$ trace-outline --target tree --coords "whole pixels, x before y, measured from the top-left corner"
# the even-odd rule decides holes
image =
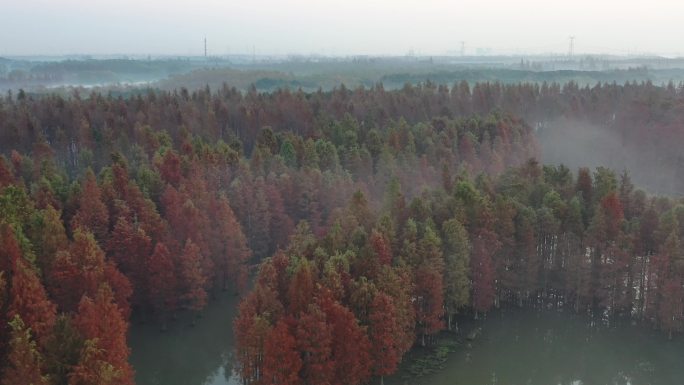
[[[278,248],[284,248],[287,244],[290,235],[294,227],[294,223],[286,211],[284,204],[284,200],[282,196],[282,192],[276,186],[271,183],[266,185],[266,192],[269,205],[269,210],[271,214],[270,228],[271,240],[270,252]]]
[[[302,366],[301,375],[305,385],[332,385],[334,382],[335,368],[335,364],[332,360],[332,331],[330,326],[327,322],[325,313],[313,302],[300,317],[297,326],[295,334],[298,348],[302,358]]]
[[[235,289],[242,292],[247,283],[247,267],[246,265],[251,253],[248,247],[246,238],[225,196],[222,196],[213,203],[212,212],[212,222],[209,239],[214,265],[218,272],[217,274],[220,278],[220,287],[226,289],[228,282],[232,282]]]
[[[280,155],[284,160],[286,165],[293,168],[297,167],[297,154],[292,142],[286,139],[282,143],[280,150]]]
[[[586,227],[588,225],[592,214],[591,210],[591,206],[593,201],[593,184],[591,174],[589,168],[580,168],[578,174],[576,186],[579,195],[582,199],[582,203],[584,204],[583,211],[583,220]]]
[[[164,243],[160,242],[155,245],[154,251],[150,256],[146,262],[146,268],[149,286],[149,299],[152,306],[160,315],[165,323],[165,315],[176,309],[177,277],[175,271],[175,266],[170,252]]]
[[[444,327],[442,322],[444,298],[443,278],[444,274],[444,261],[441,249],[441,240],[430,226],[426,226],[425,233],[419,242],[417,255],[414,264],[415,300],[414,305],[416,309],[416,319],[421,332],[422,344],[425,345],[427,336],[436,333]]]
[[[107,246],[108,253],[110,257],[117,265],[120,271],[128,277],[132,284],[134,289],[134,294],[132,299],[133,305],[144,306],[144,302],[148,296],[147,292],[149,291],[147,271],[145,263],[151,253],[152,249],[151,239],[142,228],[136,227],[124,217],[119,217],[109,238]]]
[[[122,381],[124,376],[121,369],[116,368],[112,363],[106,361],[104,349],[98,347],[99,339],[90,339],[85,341],[79,360],[69,375],[69,380],[68,385],[113,385],[127,383]]]
[[[178,187],[182,177],[180,165],[181,165],[181,160],[177,152],[173,150],[167,150],[163,155],[155,160],[156,165],[163,180],[172,186]]]
[[[259,383],[262,378],[263,374],[265,343],[266,339],[269,334],[271,327],[266,319],[257,314],[254,301],[246,300],[240,303],[238,315],[234,321],[233,327],[236,339],[236,352],[239,372],[241,377],[246,384]]]
[[[265,263],[260,266],[259,271],[253,291],[243,300],[246,302],[252,302],[256,313],[268,320],[270,324],[274,324],[285,311],[279,297],[277,290],[277,285],[278,277],[274,266],[270,263]]]
[[[43,370],[43,358],[39,352],[36,345],[31,336],[31,330],[22,320],[17,313],[9,323],[10,331],[9,352],[7,357],[6,366],[2,377],[1,384],[6,385],[28,384],[29,385],[45,385],[49,384],[49,379],[42,374]]]
[[[101,196],[101,191],[99,187],[95,176],[91,169],[87,169],[78,201],[78,210],[71,221],[71,226],[72,230],[81,229],[92,232],[100,243],[106,239],[109,228],[109,217],[107,208],[102,201]]]
[[[206,278],[202,268],[202,256],[198,247],[189,238],[180,257],[179,285],[180,293],[179,298],[182,306],[187,309],[197,311],[203,309],[207,301],[207,293],[205,290]]]
[[[473,244],[473,248],[471,260],[471,266],[473,285],[473,306],[476,312],[487,312],[492,306],[494,302],[495,292],[494,280],[495,278],[495,272],[491,256],[492,254],[491,248],[493,243],[495,244],[494,234],[486,232],[472,239]]]
[[[442,275],[438,270],[426,265],[421,265],[415,272],[415,297],[416,299],[414,303],[416,315],[416,321],[418,325],[423,347],[426,345],[426,337],[442,330],[443,326],[442,318],[443,312],[443,298]]]
[[[377,280],[377,286],[380,291],[385,293],[391,297],[396,310],[396,321],[401,334],[395,341],[402,355],[413,347],[416,336],[416,315],[413,302],[414,298],[413,294],[415,289],[415,285],[412,278],[412,273],[408,267],[399,267],[394,269],[386,268],[382,269]]]
[[[658,314],[662,329],[668,333],[668,338],[672,339],[673,332],[681,331],[684,323],[683,315],[684,307],[684,291],[682,287],[682,281],[680,277],[672,277],[666,279],[662,288],[660,288],[661,298],[659,303]]]
[[[10,165],[3,154],[0,158],[0,189],[6,186],[10,185],[14,183],[14,178],[12,169]]]
[[[38,265],[44,273],[50,272],[56,253],[68,249],[68,241],[65,229],[60,217],[61,213],[49,205],[42,211],[43,215],[42,225],[39,230],[40,234],[36,237],[41,241],[35,243],[36,248],[37,262]]]
[[[48,290],[62,311],[75,311],[82,296],[85,295],[94,298],[102,282],[107,282],[114,293],[117,305],[126,319],[130,312],[128,300],[132,292],[131,284],[126,277],[122,275],[111,261],[105,262],[104,253],[97,244],[92,233],[77,230],[74,234],[74,239],[68,251],[58,252],[48,279]]]
[[[0,271],[0,309],[6,309],[5,306],[9,299],[8,297],[9,295],[7,288],[7,282],[6,278],[5,271]],[[6,347],[7,345],[7,336],[5,332],[5,328],[0,328],[0,342],[1,346]],[[6,314],[0,314],[0,324],[7,324]],[[0,355],[4,355],[6,349],[0,349]]]
[[[385,265],[390,265],[392,262],[392,258],[391,249],[388,241],[381,233],[376,230],[372,231],[370,240],[372,248],[376,255],[380,264]]]
[[[301,313],[307,310],[313,299],[314,281],[311,270],[310,263],[305,259],[300,259],[297,266],[296,264],[294,275],[291,279],[287,297],[289,301],[288,312],[296,317]]]
[[[683,268],[682,261],[684,254],[678,234],[678,230],[675,226],[666,239],[658,256],[654,258],[654,266],[655,274],[654,285],[657,290],[657,318],[661,326],[668,334],[671,339],[673,332],[682,330],[684,323],[684,289],[682,285],[681,273]]]
[[[319,305],[326,314],[326,321],[331,331],[331,360],[334,365],[334,373],[331,379],[331,384],[344,385],[354,385],[366,383],[371,374],[373,358],[370,354],[370,342],[366,333],[359,325],[353,313],[332,298],[329,292],[324,291],[318,299]]]
[[[102,366],[88,361],[96,359],[107,366],[111,365],[110,372],[115,380],[111,382],[124,385],[133,384],[133,370],[128,361],[129,351],[126,341],[128,324],[122,315],[114,299],[113,292],[107,284],[102,284],[93,299],[85,295],[79,303],[78,312],[74,320],[74,324],[86,340],[94,340],[96,348],[86,342],[78,367],[86,371],[97,370]],[[80,382],[80,377],[88,377],[80,374],[80,370],[75,370],[75,374],[70,378],[70,385],[91,384],[87,380]]]
[[[456,218],[444,222],[443,226],[445,249],[445,264],[444,277],[445,295],[445,309],[447,314],[448,328],[450,331],[452,327],[452,318],[460,309],[469,304],[470,294],[469,261],[470,247],[467,232],[463,226]]]
[[[280,319],[267,336],[264,348],[263,377],[263,383],[266,385],[300,385],[302,382],[299,376],[299,373],[302,367],[302,360],[297,349],[297,342],[290,330],[289,324],[295,321],[291,320]]]
[[[383,376],[389,375],[395,372],[403,354],[399,342],[401,335],[400,327],[397,321],[396,309],[393,302],[392,298],[382,292],[378,292],[375,297],[371,306],[369,330],[368,332],[371,343],[371,353],[374,363],[374,374],[381,377],[381,385],[383,382]]]
[[[11,301],[8,308],[8,314],[11,319],[19,315],[26,327],[31,329],[36,339],[41,346],[44,345],[51,332],[55,322],[56,314],[56,307],[48,298],[44,288],[34,270],[25,263],[23,259],[17,259],[12,276],[12,281],[10,295]]]
[[[73,325],[73,318],[69,315],[63,313],[58,316],[53,330],[44,348],[46,373],[50,376],[51,383],[60,385],[67,384],[69,375],[79,362],[84,343],[83,338],[80,333]]]
[[[0,220],[0,271],[10,272],[16,265],[16,261],[23,258],[21,248],[14,231],[11,225]]]

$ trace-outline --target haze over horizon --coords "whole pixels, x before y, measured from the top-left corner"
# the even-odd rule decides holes
[[[420,55],[460,54],[463,40],[466,54],[566,54],[569,48],[569,36],[575,36],[575,54],[654,54],[680,57],[684,52],[681,43],[684,27],[679,19],[684,12],[684,4],[675,1],[659,0],[648,2],[593,1],[585,0],[558,2],[535,0],[495,3],[467,0],[458,3],[440,0],[315,1],[311,0],[280,1],[274,0],[255,0],[248,2],[201,0],[194,2],[171,0],[92,2],[81,0],[25,0],[4,5],[0,20],[3,30],[0,34],[0,56],[89,54],[174,55],[203,55],[203,40],[206,35],[209,55],[244,54],[290,54],[353,55],[360,54],[383,55],[404,55],[410,52]]]

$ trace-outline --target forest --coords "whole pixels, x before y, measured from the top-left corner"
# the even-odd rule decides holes
[[[576,83],[460,83],[449,86],[428,82],[388,90],[381,85],[310,92],[283,89],[262,93],[254,87],[244,92],[232,87],[140,91],[126,97],[110,94],[33,95],[20,90],[0,98],[0,378],[0,384],[134,384],[126,334],[132,322],[156,323],[163,330],[181,314],[191,314],[199,326],[203,309],[223,290],[242,297],[234,327],[238,371],[244,384],[362,384],[394,373],[410,348],[433,344],[439,331],[458,329],[458,316],[485,317],[490,310],[506,306],[566,309],[608,322],[629,318],[672,338],[684,328],[684,173],[684,113],[684,87],[672,83],[660,86],[648,82],[581,86]],[[644,166],[633,171],[543,164],[545,135],[581,125],[616,137]],[[653,165],[664,171],[654,180]]]
[[[272,55],[249,53],[217,53],[210,49],[206,56],[170,55],[83,55],[32,57],[0,57],[0,92],[20,89],[39,94],[59,93],[65,95],[75,88],[86,91],[136,93],[141,86],[170,91],[181,88],[196,89],[209,85],[216,90],[225,82],[243,92],[253,86],[261,92],[274,92],[282,88],[301,89],[307,92],[330,91],[343,85],[352,89],[363,86],[369,88],[379,83],[386,89],[400,89],[407,83],[433,82],[443,84],[465,81],[470,83],[499,82],[508,84],[525,83],[563,83],[575,82],[582,86],[592,86],[598,83],[650,82],[661,85],[671,81],[684,81],[684,59],[653,56],[584,55],[571,58],[552,55],[478,55],[392,56],[370,55],[342,56],[310,55]]]

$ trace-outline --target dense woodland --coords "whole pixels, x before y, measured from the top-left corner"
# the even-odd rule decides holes
[[[450,87],[429,82],[392,91],[384,89],[382,85],[352,90],[342,87],[330,92],[312,92],[281,90],[270,93],[259,93],[253,88],[245,93],[224,85],[213,93],[207,88],[192,93],[184,89],[172,92],[152,91],[132,94],[126,97],[97,94],[67,98],[54,95],[33,97],[20,92],[0,100],[0,151],[6,154],[15,149],[21,153],[30,153],[35,144],[44,140],[50,143],[58,160],[72,175],[77,163],[85,158],[96,170],[108,164],[110,153],[116,149],[126,155],[140,147],[145,130],[166,131],[178,146],[184,130],[208,142],[223,141],[241,151],[241,155],[251,157],[257,137],[263,127],[270,127],[276,132],[291,132],[306,138],[318,139],[334,133],[320,129],[330,120],[342,121],[349,116],[360,125],[357,139],[362,144],[373,128],[380,129],[392,121],[399,122],[402,118],[410,125],[441,118],[456,119],[476,115],[485,116],[495,110],[522,119],[536,131],[549,150],[544,157],[552,159],[560,141],[574,147],[576,155],[560,161],[571,162],[575,168],[587,166],[582,160],[589,154],[595,166],[609,163],[619,171],[626,167],[640,187],[667,195],[684,194],[684,156],[679,145],[684,139],[684,89],[682,85],[656,86],[650,83],[602,84],[581,87],[576,83],[457,83]],[[595,145],[592,131],[611,146]],[[340,138],[328,138],[337,145]]]
[[[485,83],[471,87],[463,81],[452,88],[428,84],[388,92],[381,88],[316,92],[241,93],[234,89],[144,93],[126,98],[95,94],[65,98],[53,95],[35,97],[22,92],[0,99],[0,250],[0,371],[3,384],[133,384],[126,337],[129,322],[157,322],[162,329],[180,313],[199,313],[220,290],[233,290],[244,296],[234,327],[238,343],[239,370],[245,384],[360,384],[395,371],[404,354],[415,344],[429,345],[441,329],[456,329],[455,315],[465,313],[480,317],[496,306],[565,307],[611,322],[618,317],[632,317],[672,334],[683,329],[684,205],[682,199],[650,196],[633,186],[629,175],[604,168],[571,170],[563,166],[540,166],[535,129],[557,119],[587,120],[617,131],[627,142],[659,155],[659,161],[673,167],[681,161],[683,89],[645,84],[578,86]],[[256,273],[252,289],[248,291],[250,273]]]

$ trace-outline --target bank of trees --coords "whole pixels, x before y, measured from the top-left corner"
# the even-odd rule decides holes
[[[636,180],[657,192],[684,194],[684,171],[679,143],[684,142],[684,94],[680,85],[657,86],[648,82],[619,84],[599,83],[592,86],[579,86],[575,83],[476,83],[458,82],[452,85],[442,85],[428,82],[387,91],[381,84],[368,88],[349,89],[342,86],[330,92],[305,93],[301,91],[281,90],[262,94],[253,89],[244,93],[228,86],[216,90],[138,91],[125,98],[99,94],[75,95],[70,98],[52,95],[32,96],[20,91],[0,99],[0,151],[7,154],[14,149],[22,153],[34,152],[36,144],[47,140],[57,161],[74,177],[83,165],[89,165],[96,171],[108,164],[110,152],[117,151],[129,158],[142,147],[147,152],[156,145],[153,133],[164,129],[177,149],[188,133],[211,144],[221,140],[248,157],[252,155],[263,127],[271,127],[276,134],[287,132],[313,139],[326,138],[338,146],[344,142],[364,144],[373,157],[378,155],[374,128],[382,131],[392,123],[402,119],[411,126],[440,117],[451,119],[468,118],[474,114],[484,116],[495,110],[518,117],[536,129],[545,142],[555,145],[556,137],[566,146],[574,146],[576,155],[570,151],[561,151],[578,167],[587,166],[583,158],[604,166],[607,162],[618,169],[628,166]],[[351,122],[355,122],[356,137],[346,136]],[[585,153],[582,145],[601,155]],[[342,130],[333,121],[346,122]],[[658,167],[659,173],[649,172]],[[489,140],[495,141],[491,131]]]
[[[360,191],[354,194],[346,207],[331,218],[331,225],[322,236],[316,237],[306,222],[300,222],[287,247],[261,263],[254,288],[243,300],[235,325],[241,374],[245,383],[268,384],[364,384],[372,375],[385,376],[395,370],[403,354],[414,344],[429,345],[439,331],[455,327],[454,315],[465,312],[478,317],[503,304],[533,308],[563,308],[587,314],[603,322],[612,322],[618,318],[631,318],[658,327],[670,336],[684,327],[682,279],[684,275],[684,256],[680,241],[683,233],[684,201],[649,197],[633,187],[627,174],[618,175],[607,169],[580,169],[577,176],[564,167],[541,166],[532,160],[521,167],[509,169],[496,179],[483,174],[473,179],[460,174],[444,186],[436,187],[408,200],[400,192],[385,202],[381,209],[373,210]],[[271,354],[291,358],[272,361]],[[345,333],[343,338],[334,338],[336,331]],[[340,378],[339,372],[357,375]],[[284,349],[272,354],[271,346]]]
[[[86,98],[32,97],[21,92],[0,100],[0,369],[4,383],[132,384],[134,372],[128,363],[127,330],[130,317],[158,323],[162,329],[181,312],[198,313],[219,290],[232,290],[246,295],[235,323],[240,372],[247,383],[355,384],[392,373],[413,343],[430,344],[439,330],[456,327],[453,316],[465,311],[479,315],[504,302],[535,307],[549,304],[644,319],[671,333],[682,329],[682,244],[684,221],[681,201],[647,196],[633,187],[628,177],[604,169],[571,171],[565,168],[543,167],[530,160],[540,153],[531,128],[514,114],[489,111],[509,99],[494,98],[496,85],[459,85],[452,90],[428,85],[389,93],[381,89],[313,93],[241,94],[226,87],[216,92],[153,92],[125,99],[94,94]],[[254,288],[246,293],[250,269],[256,273]]]
[[[389,183],[397,194],[400,183],[414,182],[411,194],[435,183],[462,165],[473,172],[501,172],[504,162],[520,163],[538,151],[529,128],[517,118],[500,115],[453,120],[441,119],[410,125],[403,119],[368,129],[350,114],[339,120],[321,116],[314,135],[261,127],[250,133],[255,139],[250,148],[236,136],[227,136],[225,141],[207,135],[212,129],[198,114],[173,129],[125,123],[130,114],[138,115],[125,101],[98,97],[64,100],[49,96],[35,101],[21,93],[15,98],[2,100],[0,128],[9,149],[0,159],[0,338],[4,383],[39,381],[52,384],[132,384],[134,372],[128,363],[127,330],[130,316],[165,326],[181,312],[199,313],[220,289],[240,292],[245,290],[251,265],[289,245],[296,222],[305,221],[316,238],[325,235],[352,195],[356,198],[354,215],[370,226],[374,211]],[[307,319],[311,323],[322,322],[324,315],[341,320],[328,331],[330,340],[342,345],[351,327],[355,337],[368,339],[353,313],[330,297]],[[369,339],[362,352],[353,350],[335,351],[344,364],[329,375],[355,382],[373,373],[388,373],[394,366],[356,368],[358,354],[368,354]],[[386,339],[392,329],[381,331],[383,314],[372,314],[379,329],[373,338]],[[381,233],[376,234],[376,247],[383,248],[387,264],[391,248]],[[96,129],[100,108],[108,109],[105,130]],[[291,326],[284,323],[275,331],[286,341]],[[271,371],[287,377],[291,372],[271,366]],[[287,357],[280,344],[268,348]],[[310,349],[316,349],[317,336],[309,336]],[[301,297],[302,312],[309,308],[309,299]],[[77,129],[70,119],[80,110]],[[169,109],[174,103],[170,98],[160,105]],[[293,335],[298,345],[305,336]],[[489,158],[500,160],[491,168]],[[299,362],[290,356],[292,368]],[[347,236],[338,232],[340,243]],[[393,307],[388,301],[377,306]]]

